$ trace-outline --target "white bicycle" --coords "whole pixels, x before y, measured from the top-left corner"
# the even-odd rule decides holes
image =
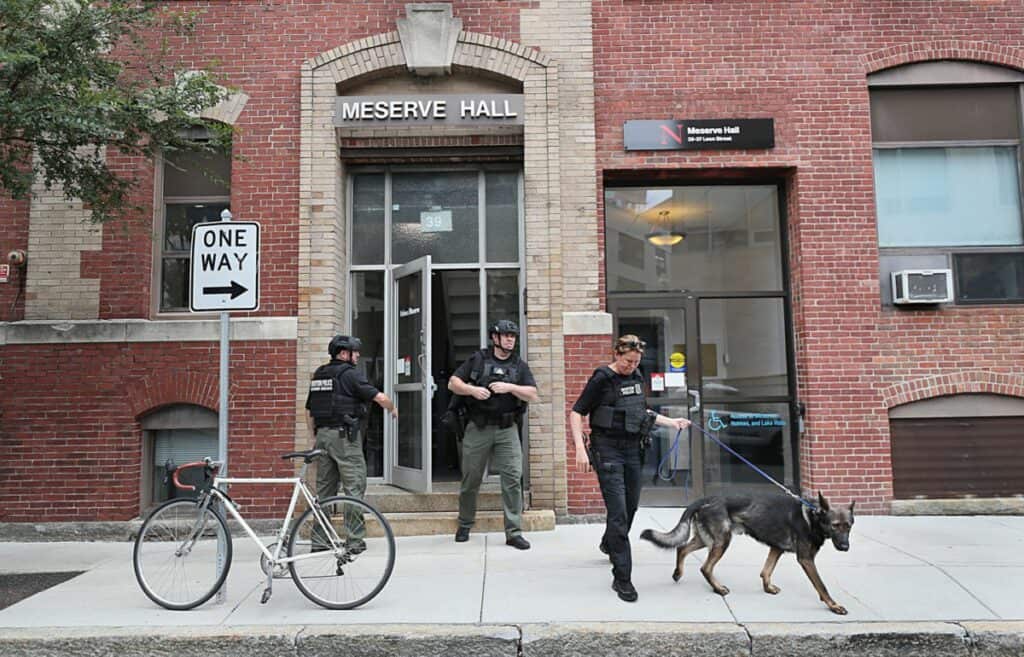
[[[218,507],[225,508],[261,550],[261,567],[268,580],[260,602],[269,601],[274,577],[284,577],[286,567],[299,590],[316,604],[331,609],[353,609],[368,602],[382,590],[393,571],[396,549],[393,533],[386,519],[366,501],[341,495],[319,501],[303,482],[310,463],[325,452],[314,450],[284,454],[283,459],[303,458],[303,464],[298,478],[252,478],[216,477],[220,464],[209,459],[180,466],[173,473],[174,486],[195,491],[196,487],[180,483],[177,475],[187,468],[202,467],[204,476],[196,499],[173,499],[156,508],[143,523],[135,542],[133,560],[135,575],[144,593],[160,606],[173,610],[193,609],[210,599],[223,586],[232,562],[232,541],[226,520]],[[217,487],[221,484],[280,484],[293,483],[293,493],[276,542],[264,546],[228,495]],[[291,523],[301,494],[307,508]],[[223,563],[218,565],[218,546]]]

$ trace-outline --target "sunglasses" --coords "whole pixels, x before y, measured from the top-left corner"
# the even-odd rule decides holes
[[[642,350],[646,349],[646,342],[641,340],[628,340],[622,341],[621,339],[618,343],[619,348],[624,348]]]

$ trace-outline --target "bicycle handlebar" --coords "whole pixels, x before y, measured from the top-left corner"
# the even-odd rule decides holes
[[[216,462],[212,462],[208,457],[202,461],[186,463],[176,467],[173,472],[172,479],[175,487],[184,490],[196,490],[196,486],[181,483],[178,477],[181,471],[188,468],[203,466],[207,474],[216,474],[222,464]]]

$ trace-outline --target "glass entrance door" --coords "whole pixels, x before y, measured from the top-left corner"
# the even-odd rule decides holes
[[[393,270],[391,277],[392,293],[391,307],[393,348],[391,384],[392,394],[399,412],[398,422],[392,424],[395,428],[390,456],[391,481],[396,485],[417,492],[431,492],[431,401],[434,390],[431,364],[430,311],[431,289],[430,256],[425,256]]]
[[[636,298],[618,298],[609,300],[609,308],[615,317],[616,337],[632,333],[648,344],[639,368],[646,382],[649,407],[667,417],[685,417],[700,423],[699,378],[691,378],[694,349],[687,338],[695,334],[696,326],[690,326],[687,320],[696,317],[694,300],[681,297],[666,297],[657,300]],[[703,469],[700,465],[699,433],[694,429],[678,432],[662,427],[655,427],[651,447],[647,452],[644,465],[641,504],[647,506],[679,506],[701,489]]]
[[[772,489],[772,485],[742,460],[719,445],[716,439],[794,491],[796,478],[794,405],[789,378],[783,302],[776,298],[704,298],[662,295],[619,296],[609,299],[609,310],[613,313],[616,335],[635,334],[648,344],[639,367],[646,381],[649,407],[668,417],[687,417],[697,425],[680,434],[657,426],[644,465],[641,504],[651,506],[681,506],[702,495]]]

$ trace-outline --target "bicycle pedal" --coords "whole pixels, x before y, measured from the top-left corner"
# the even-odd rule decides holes
[[[264,591],[261,597],[261,604],[266,604],[269,600],[271,596],[271,589],[267,587]]]

